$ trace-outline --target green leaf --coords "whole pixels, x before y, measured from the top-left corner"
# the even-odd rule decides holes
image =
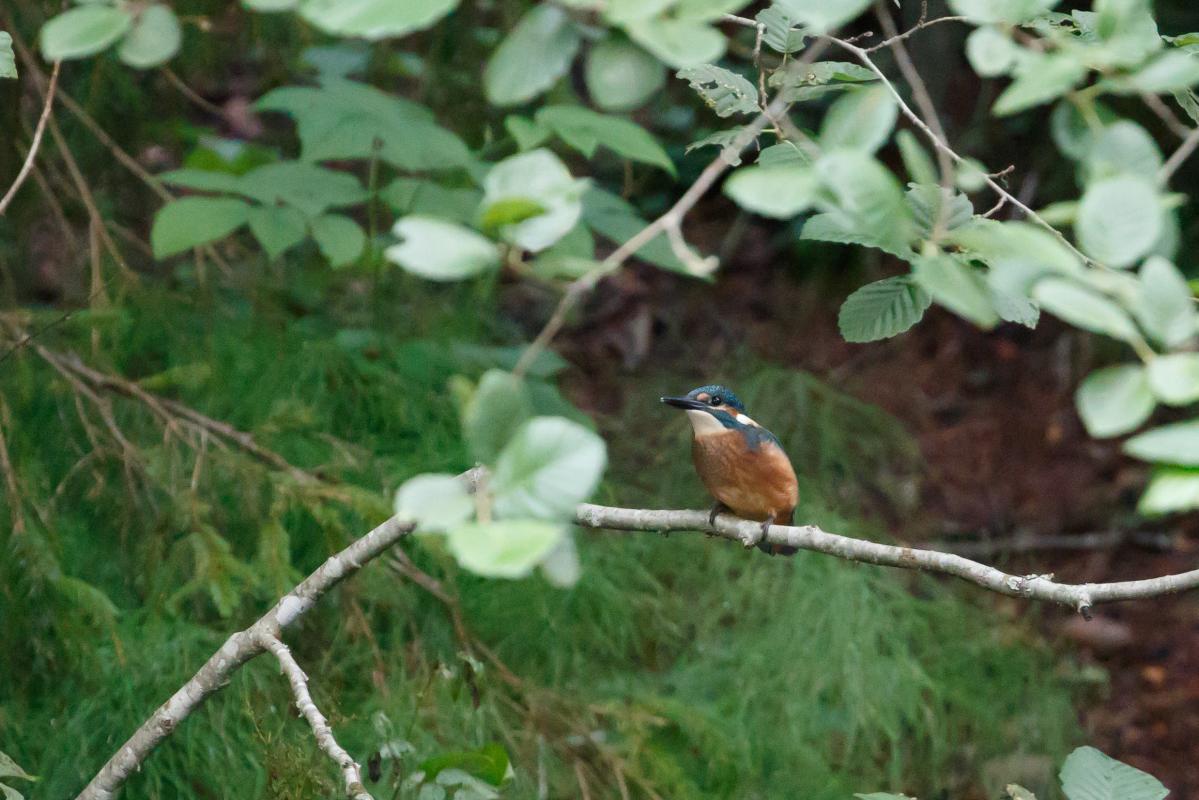
[[[1162,230],[1163,216],[1161,205],[1153,184],[1141,178],[1126,175],[1101,180],[1088,187],[1080,204],[1078,221],[1075,227],[1081,248],[1097,260],[1111,267],[1127,267],[1147,253],[1157,240]]]
[[[468,225],[475,220],[478,208],[482,200],[482,193],[474,188],[449,188],[428,180],[400,177],[393,181],[380,192],[380,197],[401,216],[412,214],[445,218]]]
[[[48,61],[79,59],[98,53],[108,48],[127,32],[133,23],[132,17],[126,9],[103,5],[86,5],[71,9],[52,18],[43,25],[40,35],[42,53]]]
[[[557,545],[543,560],[539,566],[545,579],[552,585],[561,588],[569,588],[577,583],[581,575],[581,567],[578,553],[573,534],[568,530]]]
[[[763,41],[767,46],[779,53],[793,53],[803,49],[805,41],[804,32],[796,27],[797,20],[776,3],[758,13],[754,19],[759,23],[765,26]]]
[[[606,448],[602,439],[583,426],[561,417],[536,417],[523,425],[504,448],[497,460],[491,485],[495,495],[495,510],[502,518],[533,517],[541,519],[571,519],[576,506],[587,499],[595,489],[606,465]]]
[[[276,258],[287,250],[303,241],[307,234],[307,221],[303,214],[294,208],[282,206],[255,206],[247,213],[250,230],[271,259]]]
[[[681,19],[659,18],[639,21],[626,26],[626,30],[632,39],[660,60],[677,69],[715,62],[724,55],[727,43],[723,34],[711,26],[690,20]]]
[[[648,224],[629,203],[611,192],[592,186],[584,193],[582,218],[586,225],[601,236],[619,245],[638,233]],[[664,269],[687,274],[687,268],[673,253],[663,232],[640,248],[633,256]]]
[[[1092,747],[1080,747],[1073,751],[1064,763],[1060,773],[1063,792],[1069,800],[1163,800],[1169,792],[1156,778],[1142,771],[1113,759]]]
[[[722,147],[721,158],[731,166],[739,166],[742,162],[741,155],[734,145],[744,130],[744,126],[737,126],[731,129],[716,131],[698,140],[688,143],[684,152],[689,153],[695,149],[707,146]]]
[[[174,12],[167,6],[157,3],[145,7],[136,15],[132,28],[123,40],[118,50],[118,56],[125,63],[137,69],[146,69],[160,65],[171,59],[179,50],[182,38],[181,26]]]
[[[975,23],[1001,23],[1018,24],[1034,18],[1043,14],[1055,6],[1061,0],[949,0],[949,5],[955,14],[965,16]]]
[[[1153,138],[1142,126],[1127,120],[1118,120],[1104,127],[1101,132],[1091,138],[1084,154],[1085,182],[1089,184],[1101,179],[1126,174],[1134,176],[1154,176],[1162,166],[1161,152]]]
[[[1192,90],[1186,90],[1173,92],[1173,97],[1190,119],[1195,123],[1199,124],[1199,96]]]
[[[403,241],[386,249],[385,257],[412,273],[429,280],[442,281],[454,281],[470,277],[498,266],[500,260],[498,251],[494,243],[466,227],[438,218],[415,215],[398,220],[392,232]]]
[[[34,781],[38,779],[35,776],[31,775],[21,768],[12,758],[2,751],[0,751],[0,778],[7,778],[14,777],[29,781]]]
[[[421,105],[396,97],[364,84],[339,78],[325,77],[320,87],[284,87],[271,91],[257,102],[256,109],[288,113],[296,120],[304,161],[312,161],[379,158],[403,170],[433,170],[465,167],[471,162],[470,153],[457,135],[437,125],[431,112]]]
[[[312,235],[322,253],[331,266],[336,267],[344,266],[356,260],[362,252],[366,242],[366,234],[356,222],[348,217],[338,214],[324,214],[312,220]]]
[[[910,130],[904,129],[896,133],[895,138],[905,167],[912,182],[919,184],[938,184],[937,170],[930,156]]]
[[[858,800],[916,800],[904,794],[900,794],[880,792],[872,793],[855,793],[854,797]]]
[[[155,217],[151,232],[151,244],[155,257],[161,259],[183,252],[193,247],[223,238],[248,222],[251,206],[242,200],[231,198],[185,197],[168,203],[159,210]]]
[[[1056,54],[1038,54],[1023,61],[1017,70],[1015,79],[1000,96],[993,107],[993,112],[1000,116],[1009,115],[1053,100],[1072,89],[1083,80],[1087,72],[1086,66],[1069,55]]]
[[[682,69],[677,72],[677,77],[687,80],[693,90],[697,92],[708,107],[712,109],[720,118],[726,118],[735,114],[755,114],[759,112],[759,95],[757,89],[746,78],[729,70],[709,64]]]
[[[1157,94],[1185,90],[1199,82],[1199,56],[1180,50],[1173,50],[1160,55],[1126,78],[1112,82],[1112,86],[1116,91],[1126,93],[1144,93]]]
[[[565,534],[565,525],[534,519],[511,519],[484,523],[467,523],[451,529],[448,534],[448,548],[461,566],[475,573],[489,577],[516,579],[529,575],[535,566],[551,552]]]
[[[1005,74],[1018,64],[1021,54],[1020,48],[996,27],[985,26],[977,28],[966,38],[966,52],[967,58],[975,72],[982,77],[994,77]]]
[[[1120,306],[1105,297],[1068,280],[1060,278],[1048,278],[1038,281],[1033,290],[1033,298],[1047,311],[1067,322],[1078,327],[1125,341],[1136,341],[1140,338],[1132,321]]]
[[[534,7],[525,14],[492,55],[483,72],[484,88],[488,101],[497,106],[510,106],[525,103],[549,89],[568,69],[580,45],[580,36],[567,12],[557,6],[542,4]]]
[[[1055,105],[1050,117],[1050,132],[1057,147],[1067,156],[1076,160],[1084,159],[1092,146],[1094,140],[1108,125],[1117,121],[1116,115],[1105,104],[1093,102],[1090,109],[1094,114],[1083,115],[1077,106],[1066,98]],[[1100,126],[1093,125],[1095,117],[1099,120]]]
[[[749,166],[736,170],[724,183],[724,192],[744,209],[765,216],[783,219],[792,217],[808,209],[815,201],[819,187],[819,182],[811,169],[805,166],[777,166],[773,167]]]
[[[459,0],[405,0],[398,2],[391,0],[303,0],[299,11],[306,20],[327,33],[350,37],[360,37],[371,40],[402,36],[431,26],[457,7]]]
[[[534,121],[516,114],[511,114],[505,117],[504,126],[517,142],[518,150],[522,152],[534,149],[543,144],[553,135],[552,131]]]
[[[10,34],[4,31],[0,31],[0,78],[10,78],[14,79],[18,77],[15,61],[15,56],[12,47],[12,39]]]
[[[992,305],[997,314],[1005,321],[1022,325],[1029,328],[1036,328],[1040,318],[1040,308],[1028,298],[1022,294],[1005,291],[997,287],[990,279],[990,273],[987,277],[990,292]]]
[[[665,85],[666,72],[661,62],[641,48],[619,37],[609,36],[589,49],[585,64],[584,77],[591,100],[603,110],[617,112],[630,111],[643,105]]]
[[[544,213],[501,228],[500,235],[507,241],[531,252],[537,252],[546,249],[572,229],[579,219],[582,207],[581,198],[588,185],[586,180],[576,180],[557,156],[544,148],[506,158],[493,166],[484,179],[484,197],[482,213],[485,218],[493,204],[514,199],[530,200],[544,209]]]
[[[1199,508],[1199,470],[1192,470],[1177,468],[1158,468],[1152,476],[1138,504],[1137,511],[1146,516],[1162,515],[1189,511]]]
[[[257,167],[240,178],[240,193],[267,205],[285,204],[296,208],[310,218],[316,217],[329,208],[339,208],[364,202],[369,196],[355,176],[345,172],[331,170],[309,163],[294,161],[284,161]]]
[[[222,171],[183,168],[162,173],[158,177],[164,182],[172,185],[208,192],[242,194],[242,181],[241,176]]]
[[[892,337],[907,330],[920,321],[933,299],[908,276],[898,276],[870,283],[853,292],[842,305],[838,317],[838,323],[841,334],[846,341],[857,343],[869,342]]]
[[[942,203],[947,206],[944,223],[946,232],[959,228],[973,219],[973,207],[968,197],[963,194],[953,192],[952,189],[944,190],[937,184],[929,185],[910,184],[905,194],[905,200],[912,213],[918,236],[926,239],[931,237],[941,213]]]
[[[426,532],[444,532],[464,523],[472,517],[475,510],[474,501],[460,477],[448,474],[429,473],[416,476],[406,481],[397,491],[395,499],[395,514],[401,521],[415,523],[419,530]]]
[[[426,780],[434,780],[444,769],[458,769],[478,778],[495,787],[501,786],[512,773],[507,752],[501,744],[491,743],[478,750],[443,753],[420,763],[418,769],[426,774]],[[458,800],[474,800],[474,798],[462,798],[460,794]]]
[[[889,138],[898,116],[898,104],[885,86],[879,84],[851,90],[832,104],[825,116],[821,127],[820,144],[824,149],[849,148],[871,153],[879,149]]]
[[[1156,340],[1170,347],[1180,346],[1194,337],[1199,320],[1190,286],[1178,268],[1165,259],[1154,256],[1146,260],[1140,272],[1140,289],[1133,305],[1134,314],[1144,329]]]
[[[914,235],[914,223],[900,187],[890,172],[864,152],[851,150],[835,150],[824,154],[815,164],[816,171],[825,186],[831,193],[838,208],[837,212],[812,218],[804,227],[803,238],[816,238],[815,233],[836,230],[858,237],[862,241],[892,253],[903,255],[910,253],[909,245]]]
[[[993,267],[1006,262],[1014,262],[1035,264],[1047,271],[1055,271],[1065,273],[1076,273],[1082,270],[1080,261],[1063,243],[1050,233],[1039,227],[1027,222],[1001,222],[987,219],[978,218],[953,230],[947,239]]]
[[[569,145],[591,159],[597,147],[603,146],[629,159],[660,167],[675,176],[675,167],[669,156],[653,136],[634,122],[618,117],[604,115],[580,106],[562,105],[550,105],[539,109],[535,116],[537,123],[552,130]]]
[[[291,10],[295,9],[299,4],[300,0],[241,0],[243,6],[256,11],[270,13]]]
[[[999,322],[999,317],[995,311],[987,286],[982,273],[950,255],[918,256],[912,261],[914,279],[937,303],[981,327],[990,328]]]
[[[499,200],[490,204],[480,218],[480,228],[489,235],[497,234],[503,226],[514,225],[545,213],[546,209],[539,204],[525,198],[516,197]]]
[[[770,167],[779,167],[810,166],[812,162],[810,157],[794,143],[789,141],[785,141],[766,147],[760,151],[756,162],[757,166],[765,168]]]
[[[1089,434],[1097,438],[1106,438],[1126,434],[1141,426],[1151,415],[1156,405],[1145,368],[1139,365],[1129,364],[1102,369],[1091,373],[1080,385],[1075,396],[1076,408]]]
[[[509,372],[497,369],[491,369],[484,373],[469,401],[465,404],[462,414],[463,432],[474,460],[484,463],[492,463],[519,427],[532,416],[532,406],[524,382]]]
[[[815,33],[826,33],[857,17],[870,5],[870,0],[836,0],[832,3],[828,0],[775,0],[775,4],[790,15],[799,24],[811,29]]]
[[[1156,357],[1150,361],[1147,368],[1150,385],[1155,395],[1165,404],[1175,406],[1184,406],[1199,401],[1199,353],[1175,353]]]

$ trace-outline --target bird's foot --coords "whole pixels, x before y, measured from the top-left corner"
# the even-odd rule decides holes
[[[755,547],[760,547],[766,540],[770,525],[772,520],[768,519],[759,526],[759,532],[755,535],[749,532],[741,537],[741,542],[746,549],[752,549]]]
[[[709,526],[714,525],[718,514],[730,510],[724,504],[718,501],[713,506],[709,514]],[[716,533],[709,531],[705,534],[710,537],[716,536]]]

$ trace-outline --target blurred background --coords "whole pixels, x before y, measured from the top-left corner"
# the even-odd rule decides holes
[[[0,749],[41,780],[19,786],[31,798],[71,797],[126,738],[212,651],[323,560],[390,513],[391,493],[411,475],[470,468],[456,397],[488,368],[508,369],[557,304],[562,284],[511,268],[465,283],[433,283],[370,258],[334,269],[311,242],[271,259],[242,234],[170,260],[153,257],[149,230],[163,199],[144,177],[184,166],[238,174],[297,152],[294,124],[253,104],[270,90],[336,71],[424,105],[474,151],[492,157],[513,152],[512,136],[480,87],[483,64],[532,2],[467,2],[429,28],[371,44],[227,1],[178,0],[183,46],[166,67],[133,71],[111,53],[63,64],[58,105],[32,177],[0,220],[0,423],[6,451],[0,521]],[[1057,798],[1056,770],[1072,747],[1085,743],[1158,776],[1178,799],[1199,796],[1199,601],[1194,594],[1101,607],[1088,623],[1067,610],[1001,597],[955,582],[810,554],[770,559],[715,538],[576,530],[582,575],[572,587],[474,577],[435,546],[406,540],[399,562],[375,564],[321,603],[289,639],[341,741],[369,770],[377,797],[417,797],[410,775],[435,759],[492,758],[498,744],[514,768],[503,797],[850,797],[854,792],[903,791],[921,798],[995,798],[1012,781]],[[595,502],[632,507],[708,507],[690,462],[687,423],[656,400],[713,381],[735,388],[756,420],[780,435],[800,477],[799,519],[850,536],[958,551],[1016,574],[1050,573],[1067,582],[1137,579],[1193,568],[1198,533],[1192,516],[1145,520],[1135,510],[1149,468],[1085,432],[1073,405],[1081,376],[1118,358],[1120,346],[1044,317],[1035,331],[1007,323],[988,333],[935,306],[911,332],[876,344],[847,344],[837,330],[837,308],[853,289],[906,268],[881,251],[799,240],[800,224],[753,217],[713,190],[684,221],[687,241],[722,264],[708,281],[633,260],[585,299],[535,370],[537,410],[586,421],[607,441],[609,466]],[[127,798],[332,797],[340,790],[271,662],[251,662],[157,751],[126,787]],[[923,29],[908,42],[955,148],[997,168],[1015,164],[1006,186],[1034,208],[1076,194],[1074,171],[1050,140],[1048,106],[999,120],[987,114],[1004,81],[979,79],[964,58],[965,25]],[[725,126],[673,75],[631,114],[669,153],[678,177],[601,152],[591,160],[558,147],[564,163],[653,219],[675,201],[717,152],[686,145]],[[36,34],[59,3],[6,3],[0,23],[15,39],[20,80],[0,81],[0,185],[8,187],[24,159],[41,104]],[[179,438],[136,389],[175,401],[252,435],[265,454],[212,438]],[[1155,11],[1162,34],[1199,31],[1199,8],[1183,0],[1158,0]],[[580,62],[550,89],[546,102],[585,103],[588,91]],[[1189,275],[1199,232],[1194,206],[1180,208],[1180,266]],[[1132,97],[1117,109],[1175,147],[1155,114]],[[752,51],[754,31],[722,23],[732,60]],[[383,232],[404,209],[392,205],[361,225]],[[816,125],[821,107],[798,106],[791,117],[801,129]],[[905,0],[895,19],[906,30],[922,11]],[[1185,191],[1199,178],[1192,162],[1173,181]],[[9,354],[21,330],[37,338]],[[871,31],[868,14],[844,33]],[[412,576],[435,578],[440,596]]]

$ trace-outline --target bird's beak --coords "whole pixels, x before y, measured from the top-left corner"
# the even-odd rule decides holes
[[[665,404],[678,408],[688,410],[707,410],[707,405],[699,401],[685,397],[668,397],[661,397],[660,401]]]

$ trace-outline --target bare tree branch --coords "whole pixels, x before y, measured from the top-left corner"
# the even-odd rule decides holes
[[[1163,184],[1169,181],[1170,177],[1175,173],[1199,145],[1199,127],[1191,130],[1183,141],[1160,169],[1157,177]]]
[[[309,611],[327,592],[384,552],[412,530],[412,525],[392,517],[324,562],[320,567],[275,604],[268,612],[250,627],[231,635],[222,647],[177,691],[146,720],[110,759],[79,795],[77,800],[112,800],[122,785],[141,765],[154,749],[208,697],[222,688],[238,668],[265,651],[265,637],[278,637],[281,631]]]
[[[13,183],[0,201],[0,216],[3,216],[17,192],[32,170],[53,106],[61,64],[61,60],[54,63],[47,90],[45,92],[43,108],[33,135],[27,156]]]
[[[336,742],[330,725],[313,700],[309,691],[307,676],[292,655],[288,647],[276,636],[261,632],[258,637],[259,644],[275,656],[290,684],[299,710],[311,727],[319,747],[336,763],[341,770],[345,781],[346,795],[354,800],[374,800],[362,782],[360,765]]]
[[[1199,588],[1199,569],[1150,579],[1107,583],[1067,584],[1054,582],[1052,575],[1012,575],[955,554],[890,545],[828,533],[814,526],[791,526],[771,525],[766,538],[768,542],[821,553],[852,561],[949,574],[1003,595],[1048,601],[1068,606],[1086,615],[1094,604],[1147,598]],[[753,546],[761,538],[761,523],[742,520],[723,515],[717,517],[715,524],[708,524],[708,511],[624,509],[581,503],[576,512],[575,523],[586,527],[636,531],[702,531]]]

